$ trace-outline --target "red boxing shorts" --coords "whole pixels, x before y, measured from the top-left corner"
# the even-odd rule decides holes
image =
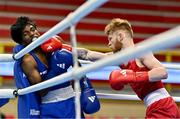
[[[161,99],[160,100],[155,102],[149,106],[148,107],[146,111],[146,119],[149,118],[180,118],[180,113],[178,107],[172,98],[173,97],[169,97]]]

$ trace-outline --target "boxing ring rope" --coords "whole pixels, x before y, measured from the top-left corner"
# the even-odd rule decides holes
[[[98,97],[99,98],[103,99],[107,99],[122,100],[140,100],[137,95],[122,94],[115,94],[101,93],[97,93]],[[176,102],[180,102],[180,97],[173,96],[173,98]]]
[[[117,94],[103,93],[97,93],[98,98],[104,99],[108,99],[121,100],[140,100],[137,95],[121,94]]]
[[[180,65],[176,63],[175,64],[169,63],[163,63],[163,64],[166,68],[173,69],[179,69],[180,71]]]
[[[13,54],[0,54],[0,62],[9,62],[14,61],[13,56]]]
[[[70,31],[71,41],[72,47],[73,61],[74,65],[72,70],[77,70],[79,66],[78,64],[78,60],[77,49],[76,50],[77,46],[77,42],[76,38],[75,25],[73,25],[70,27]],[[80,97],[80,89],[79,78],[77,78],[78,79],[74,81],[75,96],[75,100],[76,112],[76,118],[79,119],[81,118],[81,110],[80,99],[79,101]],[[77,77],[73,77],[75,78]]]
[[[167,68],[168,69],[180,69],[180,64],[176,63],[172,64],[173,63],[168,63],[162,62],[163,66]],[[94,62],[90,61],[84,60],[80,60],[78,61],[82,64],[92,64]]]

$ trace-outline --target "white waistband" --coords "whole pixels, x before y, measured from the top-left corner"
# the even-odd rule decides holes
[[[147,95],[146,96],[143,100],[146,106],[148,106],[155,102],[156,101],[160,100],[161,99],[166,98],[170,96],[168,92],[167,92],[165,88],[161,88],[159,89],[158,89],[152,92]]]
[[[42,98],[42,103],[49,103],[61,101],[68,99],[75,96],[74,93],[72,86],[68,86],[68,87],[57,89],[58,90],[49,91],[48,94],[47,94],[43,97]]]

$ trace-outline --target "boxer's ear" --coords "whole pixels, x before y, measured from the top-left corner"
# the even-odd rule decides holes
[[[120,43],[124,38],[125,36],[125,34],[121,32],[117,32],[116,35],[117,38]]]

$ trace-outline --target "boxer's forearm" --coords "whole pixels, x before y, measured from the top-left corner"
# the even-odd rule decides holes
[[[155,68],[149,71],[148,73],[150,82],[153,82],[165,79],[167,79],[168,75],[168,74],[165,68],[163,67],[159,67]]]
[[[84,48],[77,48],[78,52],[78,58],[84,60],[88,60],[93,61],[98,60],[105,57],[106,56],[108,55],[105,53],[98,52],[89,50]]]

